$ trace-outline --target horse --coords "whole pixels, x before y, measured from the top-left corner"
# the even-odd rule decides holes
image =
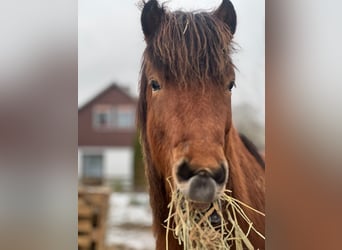
[[[153,218],[153,232],[156,239],[156,249],[165,249],[167,244],[169,249],[184,249],[173,236],[166,233],[165,221],[168,215],[172,189],[178,190],[196,206],[208,205],[227,189],[231,190],[233,197],[262,212],[265,210],[265,172],[263,159],[248,138],[239,134],[232,121],[231,99],[235,81],[235,67],[231,58],[234,48],[233,36],[236,30],[237,21],[235,8],[229,0],[223,0],[218,8],[210,12],[198,11],[189,12],[168,10],[165,4],[159,4],[157,0],[142,1],[141,25],[146,47],[143,53],[140,75],[137,121],[142,146],[149,189],[150,202]],[[246,208],[245,212],[259,232],[265,233],[265,218]],[[265,249],[265,241],[253,231],[247,236],[255,249]],[[241,221],[241,227],[247,231],[247,224]]]

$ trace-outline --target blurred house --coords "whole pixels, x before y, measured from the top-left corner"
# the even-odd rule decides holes
[[[110,181],[112,183],[116,182],[125,187],[131,185],[133,173],[133,145],[136,132],[135,119],[135,115],[137,100],[129,95],[128,91],[116,84],[112,84],[84,105],[78,111],[78,170],[79,176],[84,184],[99,184]]]

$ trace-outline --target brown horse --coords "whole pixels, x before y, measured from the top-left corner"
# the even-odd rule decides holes
[[[146,173],[149,183],[150,201],[153,214],[153,228],[156,239],[156,249],[165,249],[166,239],[165,219],[167,218],[171,189],[167,179],[171,179],[172,188],[180,191],[196,205],[211,204],[225,189],[232,190],[232,196],[260,211],[264,212],[265,173],[263,160],[248,139],[240,136],[232,123],[231,101],[232,89],[235,85],[234,66],[230,57],[232,50],[232,40],[236,27],[236,14],[233,6],[229,0],[224,0],[218,9],[212,12],[171,12],[154,0],[143,2],[141,20],[142,28],[147,46],[144,52],[141,72],[140,89],[138,108],[138,125],[141,132],[141,139],[144,151]],[[265,227],[264,217],[246,209],[245,212],[259,232],[264,233]],[[265,241],[252,231],[248,237],[255,249],[265,249]],[[170,234],[168,239],[169,249],[183,249],[175,238]],[[242,220],[241,226],[245,231],[248,226]]]

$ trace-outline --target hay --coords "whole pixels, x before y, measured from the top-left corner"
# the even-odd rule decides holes
[[[168,250],[168,239],[170,231],[172,231],[175,238],[178,239],[179,244],[183,244],[185,250],[201,250],[206,249],[210,250],[227,249],[231,249],[235,245],[235,249],[239,250],[246,249],[255,249],[247,237],[253,229],[261,238],[266,239],[263,235],[254,228],[253,224],[247,216],[241,207],[242,206],[252,210],[257,213],[265,216],[265,214],[256,210],[240,201],[230,196],[231,191],[227,190],[221,195],[219,199],[212,203],[211,207],[204,212],[197,209],[193,208],[191,202],[190,203],[178,189],[172,192],[171,202],[168,206],[169,212],[168,218],[165,220],[166,224],[166,249]],[[245,220],[249,226],[247,232],[244,232],[240,227],[237,219],[238,215]],[[219,216],[222,221],[215,226],[211,221],[213,213]],[[222,213],[224,209],[228,215],[228,221],[224,221]],[[223,208],[221,204],[226,204]]]

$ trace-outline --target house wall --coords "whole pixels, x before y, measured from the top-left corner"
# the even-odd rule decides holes
[[[126,181],[131,181],[133,174],[133,151],[132,147],[78,147],[78,173],[79,177],[82,177],[82,158],[84,154],[103,154],[103,170],[105,179],[122,179]]]
[[[128,147],[123,148],[122,146],[122,148],[108,149],[107,148],[105,152],[106,157],[105,159],[106,171],[106,175],[110,177],[121,177],[125,178],[127,177],[131,179],[133,175],[132,167],[133,161],[133,152],[132,148]]]

